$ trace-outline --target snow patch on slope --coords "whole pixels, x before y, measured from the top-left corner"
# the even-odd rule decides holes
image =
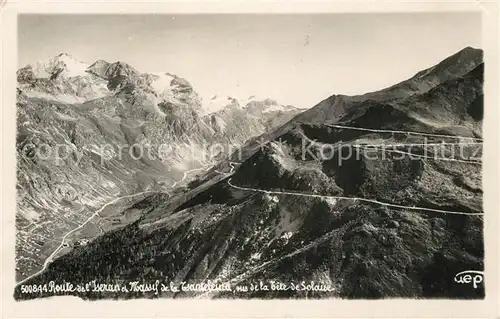
[[[286,108],[282,105],[280,105],[276,103],[265,107],[263,111],[263,113],[269,112],[280,111],[286,111]]]
[[[152,81],[151,86],[155,91],[161,94],[165,93],[166,90],[170,90],[172,80],[175,78],[169,74],[165,73],[152,73],[155,79]]]
[[[82,76],[86,74],[86,69],[88,68],[89,64],[79,61],[73,57],[65,54],[59,57],[59,63],[63,63],[65,65],[64,74],[69,77],[71,77]]]
[[[227,96],[219,96],[215,95],[203,104],[202,111],[201,109],[202,115],[206,115],[214,113],[219,111],[227,107],[228,106],[234,106],[239,107],[240,105],[237,100],[231,97]]]

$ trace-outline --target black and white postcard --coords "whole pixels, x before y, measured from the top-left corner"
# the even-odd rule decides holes
[[[192,4],[184,10],[169,10],[151,3],[140,13],[118,3],[111,10],[85,12],[48,10],[12,12],[18,28],[11,34],[18,52],[3,55],[3,76],[12,86],[4,86],[3,123],[9,122],[11,139],[3,141],[5,184],[13,192],[12,207],[2,209],[3,228],[12,227],[8,243],[13,256],[2,264],[14,267],[4,294],[19,308],[30,307],[32,300],[62,305],[73,301],[85,308],[106,301],[115,305],[145,302],[152,307],[186,307],[186,313],[200,301],[206,307],[266,301],[280,303],[325,302],[361,311],[355,302],[384,302],[386,316],[391,315],[389,302],[455,301],[486,308],[498,293],[498,262],[493,255],[498,246],[497,162],[498,158],[498,55],[497,30],[484,22],[498,19],[498,5],[471,1],[471,10],[408,10],[363,12],[363,2],[346,10],[288,10],[285,4],[274,3],[274,10],[232,10],[219,3],[214,11],[204,12]],[[295,317],[291,310],[282,308],[281,316]],[[46,317],[44,306],[38,308],[38,316]]]

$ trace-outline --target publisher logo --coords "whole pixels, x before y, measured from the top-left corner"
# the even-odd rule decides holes
[[[472,284],[475,290],[478,286],[478,285],[482,283],[484,279],[484,274],[482,271],[472,270],[465,270],[455,275],[454,280],[456,283],[463,284]]]

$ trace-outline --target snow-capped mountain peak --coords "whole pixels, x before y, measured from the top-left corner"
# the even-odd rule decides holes
[[[283,105],[272,99],[265,97],[260,97],[253,95],[245,99],[230,97],[232,96],[220,95],[215,95],[204,101],[202,110],[204,115],[216,113],[227,108],[232,108],[236,107],[244,111],[250,115],[258,116],[259,117],[265,113],[283,112],[294,111],[298,111],[299,109],[290,105]]]
[[[204,101],[202,111],[204,114],[208,114],[215,113],[222,110],[227,107],[236,107],[240,108],[242,106],[241,105],[238,100],[232,97],[228,96],[223,96],[215,95],[206,101]]]
[[[279,103],[275,100],[268,98],[262,98],[252,95],[242,104],[247,111],[252,114],[257,115],[270,112],[286,112],[292,110],[299,110],[292,106],[288,105],[284,105]]]
[[[33,74],[35,78],[49,78],[58,77],[62,76],[67,78],[85,75],[87,68],[90,64],[80,61],[74,57],[66,53],[62,53],[54,57],[44,61],[39,61],[26,67],[31,67]]]
[[[63,66],[65,74],[69,77],[72,77],[85,75],[86,69],[88,68],[89,64],[78,60],[74,57],[66,53],[62,53],[56,57],[55,61],[55,65]]]
[[[54,57],[27,65],[17,71],[18,88],[20,89],[28,96],[47,99],[57,101],[64,103],[81,103],[91,99],[102,97],[110,94],[106,81],[98,78],[87,72],[89,64],[78,59],[66,53],[61,53]]]

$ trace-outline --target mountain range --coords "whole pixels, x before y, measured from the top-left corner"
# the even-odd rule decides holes
[[[58,258],[54,259],[40,274],[27,280],[26,284],[38,284],[51,281],[83,283],[93,281],[115,284],[137,281],[144,283],[159,281],[187,285],[207,281],[250,287],[259,282],[292,283],[305,289],[241,290],[207,292],[169,291],[158,294],[138,292],[123,295],[118,292],[62,292],[58,294],[73,294],[87,299],[156,297],[271,298],[462,298],[484,298],[484,286],[474,287],[453,280],[463,270],[482,271],[484,266],[481,150],[483,110],[483,51],[468,47],[432,66],[391,87],[357,96],[333,95],[310,108],[247,138],[240,148],[200,171],[194,179],[175,192],[158,192],[126,206],[110,217],[127,221],[82,245],[74,245]],[[54,294],[25,295],[17,287],[15,294],[17,299],[30,299]],[[133,106],[138,96],[122,90],[126,102]],[[236,100],[222,113],[240,109]],[[81,229],[80,237],[91,231],[89,224]],[[257,108],[264,108],[273,102],[264,102]],[[197,100],[190,94],[189,104]]]
[[[16,247],[18,276],[24,278],[40,269],[59,243],[55,240],[83,223],[101,206],[118,197],[145,191],[151,192],[168,189],[179,180],[186,180],[183,173],[212,164],[251,137],[284,123],[301,111],[291,106],[283,106],[268,98],[261,100],[250,99],[245,106],[228,102],[213,113],[188,81],[170,73],[142,73],[126,63],[119,61],[112,63],[100,60],[87,64],[64,52],[52,58],[28,65],[17,71],[17,145],[18,157],[17,170],[18,212],[16,220],[19,231]],[[94,225],[94,234],[105,232],[109,225]]]

